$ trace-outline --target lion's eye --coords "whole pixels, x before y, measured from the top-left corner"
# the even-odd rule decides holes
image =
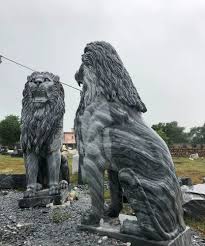
[[[44,82],[49,81],[51,80],[48,78],[44,78]]]

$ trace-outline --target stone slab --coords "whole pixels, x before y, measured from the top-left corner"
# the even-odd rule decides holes
[[[205,184],[196,184],[198,185],[188,186],[185,185],[181,187],[182,193],[187,194],[189,194],[199,196],[205,197]],[[189,200],[189,197],[185,197],[185,199],[184,197],[185,201]]]
[[[205,199],[201,200],[202,199],[198,199],[193,200],[195,199],[191,200],[183,205],[183,207],[185,214],[186,214],[194,218],[201,219],[202,219],[203,216],[205,219]]]
[[[59,195],[54,195],[52,196],[48,195],[48,189],[44,189],[46,190],[39,191],[35,197],[28,198],[24,198],[20,199],[18,204],[20,208],[24,208],[39,207],[46,207],[46,205],[52,203],[55,205],[61,205],[65,202],[68,197],[68,189],[61,190]]]
[[[198,185],[188,186],[182,186],[181,188],[183,196],[183,205],[184,211],[186,214],[195,218],[199,218],[199,219],[203,217],[205,218],[205,184],[196,184]]]
[[[146,239],[134,236],[135,235],[124,234],[120,232],[120,226],[123,222],[123,220],[127,219],[136,220],[136,216],[129,216],[129,218],[125,215],[120,215],[119,218],[119,224],[117,225],[110,225],[110,224],[106,222],[100,223],[100,226],[78,225],[78,228],[83,231],[88,231],[94,233],[98,233],[99,235],[106,236],[120,240],[124,242],[131,242],[133,246],[185,246],[192,246],[191,239],[191,231],[189,227],[186,228],[184,232],[179,235],[178,237],[173,240],[167,241],[158,241],[146,240]]]
[[[173,240],[169,241],[155,241],[147,240],[131,235],[120,233],[120,231],[116,229],[112,228],[101,227],[97,227],[85,225],[78,225],[79,230],[88,231],[93,233],[97,233],[100,235],[106,236],[120,240],[124,242],[131,242],[133,246],[135,245],[138,246],[192,246],[191,239],[191,233],[190,228],[187,227],[186,230]]]
[[[25,189],[26,185],[26,175],[24,174],[1,174],[0,177],[0,189]]]

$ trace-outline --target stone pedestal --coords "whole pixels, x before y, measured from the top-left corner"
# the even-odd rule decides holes
[[[60,190],[60,194],[56,195],[49,195],[49,190],[47,189],[37,192],[35,197],[28,198],[24,198],[20,199],[18,204],[20,208],[40,207],[46,207],[47,204],[52,203],[55,205],[61,205],[67,200],[69,192],[68,189],[64,189]]]
[[[120,223],[123,223],[123,220],[127,219],[131,219],[135,220],[135,216],[131,216],[127,217],[126,215],[122,215],[120,219],[120,222],[118,225],[111,225],[108,223],[104,222],[99,225],[101,226],[94,227],[96,226],[82,225],[83,224],[77,226],[80,230],[87,231],[94,233],[96,233],[120,240],[126,242],[131,242],[133,246],[134,245],[139,246],[192,246],[191,239],[191,232],[189,227],[186,228],[184,232],[183,232],[174,239],[169,241],[158,241],[146,240],[146,239],[134,236],[135,235],[124,234],[120,232]]]

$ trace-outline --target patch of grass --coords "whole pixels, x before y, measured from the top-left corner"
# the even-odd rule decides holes
[[[54,208],[53,210],[52,208],[51,217],[51,221],[54,223],[58,224],[63,222],[69,219],[70,218],[70,214],[68,212],[64,211],[60,208]]]
[[[76,173],[71,175],[70,176],[70,182],[73,184],[77,184],[78,182],[78,174]]]
[[[181,158],[173,158],[174,164],[175,162],[176,172],[178,176],[186,176],[191,178],[194,185],[195,184],[202,183],[202,178],[205,177],[205,159],[202,159],[200,158],[196,160],[190,160],[187,158],[179,157]]]
[[[197,219],[187,216],[185,216],[185,221],[186,225],[190,226],[193,229],[197,231],[203,235],[204,238],[205,236],[205,223],[204,219]]]
[[[193,184],[202,183],[202,178],[205,177],[205,159],[200,158],[196,160],[190,160],[187,158],[179,157],[181,158],[173,158],[176,167],[176,171],[178,176],[187,176],[191,178],[192,178]],[[11,156],[0,155],[0,174],[21,174],[25,173],[24,163],[23,158],[19,158],[9,157]],[[70,175],[71,183],[77,184],[78,177],[77,173],[72,175],[72,155],[70,154],[68,158],[68,162],[70,171]],[[105,173],[105,178],[107,181],[107,173]]]
[[[25,170],[23,158],[18,158],[5,155],[0,155],[0,174],[24,174],[25,172]]]
[[[68,163],[70,174],[70,182],[73,184],[77,184],[78,182],[78,173],[76,173],[72,174],[72,160],[73,156],[74,155],[70,154],[68,156]]]
[[[23,158],[20,158],[12,157],[8,155],[1,155],[0,153],[0,174],[24,174],[25,172],[24,162]],[[72,156],[71,153],[68,157],[68,162],[70,173],[70,177],[71,183],[77,184],[78,179],[78,175],[77,174],[73,174],[72,176]]]
[[[25,172],[24,162],[23,158],[16,157],[12,157],[8,155],[1,155],[0,153],[0,174],[24,174]],[[78,182],[78,174],[76,173],[75,172],[72,176],[72,157],[74,157],[70,154],[68,157],[68,162],[70,173],[70,180],[72,184],[77,184]]]
[[[104,193],[104,199],[106,200],[110,200],[110,191],[109,190],[105,190]]]

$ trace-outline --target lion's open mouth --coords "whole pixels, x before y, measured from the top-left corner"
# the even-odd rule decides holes
[[[48,100],[46,92],[43,90],[37,90],[32,93],[33,97],[33,102],[36,103],[44,103]]]
[[[47,100],[47,98],[43,97],[38,97],[34,98],[33,102],[36,103],[45,103]]]

